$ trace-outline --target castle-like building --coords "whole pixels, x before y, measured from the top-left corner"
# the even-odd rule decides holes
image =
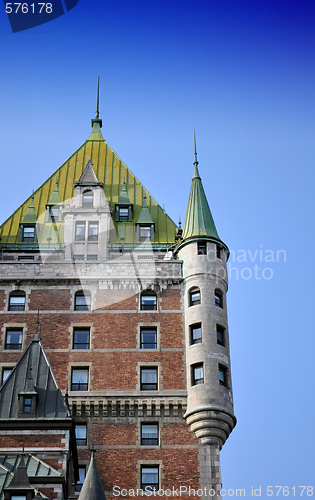
[[[97,108],[90,135],[83,145],[0,226],[0,308],[1,328],[0,365],[2,381],[0,392],[0,500],[25,500],[44,498],[51,500],[93,500],[112,499],[119,496],[140,498],[145,489],[153,495],[158,489],[162,499],[180,492],[182,496],[221,497],[220,451],[236,422],[233,411],[226,296],[228,287],[226,264],[230,252],[225,243],[219,238],[199,175],[196,148],[193,175],[184,227],[175,224],[103,138],[97,97]]]

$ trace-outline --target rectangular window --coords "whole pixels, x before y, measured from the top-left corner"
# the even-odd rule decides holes
[[[5,349],[8,350],[21,350],[22,348],[22,341],[23,329],[7,329],[6,334]]]
[[[10,374],[12,370],[12,368],[3,368],[2,371],[2,379],[1,383],[3,384],[6,380]]]
[[[217,244],[216,247],[216,254],[217,258],[221,259],[221,249],[220,245]]]
[[[75,327],[73,330],[73,349],[89,349],[90,347],[90,328],[85,328]]]
[[[23,413],[31,413],[32,409],[32,398],[30,397],[24,397],[23,400]]]
[[[123,207],[119,207],[118,212],[118,220],[121,221],[128,221],[129,219],[129,208],[127,207],[128,208]]]
[[[215,305],[218,307],[223,308],[223,296],[221,291],[219,290],[215,290]]]
[[[139,229],[139,241],[151,241],[151,226],[140,226]]]
[[[141,489],[149,491],[156,490],[160,489],[159,488],[159,467],[157,466],[142,466],[141,469]]]
[[[147,293],[143,293],[141,296],[141,310],[156,310],[157,308],[157,297],[155,293],[151,293],[151,295],[148,291]]]
[[[26,495],[13,495],[9,498],[11,498],[11,500],[26,500],[27,496],[26,498]]]
[[[140,344],[141,349],[156,349],[157,347],[157,328],[141,327],[140,332],[141,341]]]
[[[98,241],[98,223],[89,223],[88,228],[88,241]]]
[[[88,389],[89,368],[72,368],[71,389],[73,391],[87,391]]]
[[[85,446],[87,443],[87,425],[85,424],[79,424],[75,426],[75,430],[76,442],[77,446]]]
[[[9,311],[24,311],[25,309],[25,300],[26,302],[25,294],[21,295],[15,294],[17,295],[11,295],[9,299]]]
[[[141,385],[140,383],[141,390],[157,390],[158,388],[158,381],[157,368],[141,368],[140,376],[141,380]]]
[[[190,328],[190,344],[192,345],[196,344],[201,343],[201,323],[196,323],[198,324],[191,325]]]
[[[192,385],[199,385],[204,383],[203,365],[202,363],[198,363],[200,364],[192,365],[192,374],[191,372],[192,380]]]
[[[94,204],[94,196],[92,191],[85,191],[87,192],[83,193],[82,200],[82,207],[85,208],[92,208]]]
[[[227,368],[225,366],[221,365],[219,365],[219,381],[220,385],[227,386]]]
[[[85,222],[77,222],[75,228],[75,241],[85,241]]]
[[[49,210],[50,218],[52,222],[56,222],[59,221],[59,207],[51,207]]]
[[[156,423],[153,424],[149,423],[142,423],[141,426],[141,445],[157,445],[159,444],[158,433],[158,424]]]
[[[86,473],[86,467],[84,466],[79,466],[78,473],[79,471],[79,479],[75,487],[75,491],[78,492],[80,492],[82,488],[85,479]]]
[[[206,255],[207,253],[207,246],[206,242],[198,242],[198,255]]]
[[[89,292],[85,292],[81,291],[82,292],[77,292],[75,296],[75,310],[78,311],[89,311],[91,308],[91,296]]]
[[[190,290],[189,299],[189,305],[192,306],[200,304],[201,300],[200,299],[200,291],[199,289],[195,289],[191,291]]]
[[[225,328],[217,324],[216,328],[217,330],[217,343],[220,345],[224,346],[225,344]]]
[[[22,242],[34,242],[35,236],[35,226],[23,226]]]

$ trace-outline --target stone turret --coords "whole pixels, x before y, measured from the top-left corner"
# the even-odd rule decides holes
[[[228,285],[226,264],[229,253],[228,248],[221,240],[218,235],[202,184],[198,169],[197,154],[195,145],[195,167],[182,237],[175,250],[179,259],[183,261],[185,324],[186,367],[188,396],[187,410],[184,416],[191,430],[199,440],[200,486],[217,492],[215,498],[220,498],[221,481],[220,462],[220,450],[234,427],[236,422],[233,410],[233,402],[230,367],[229,343],[226,296]]]

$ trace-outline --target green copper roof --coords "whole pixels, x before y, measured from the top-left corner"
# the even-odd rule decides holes
[[[205,193],[203,187],[201,179],[199,174],[196,147],[196,141],[195,144],[195,159],[194,163],[195,167],[194,171],[186,215],[183,231],[183,238],[184,240],[188,238],[204,236],[216,239],[220,241]]]
[[[153,224],[154,222],[151,216],[148,206],[146,198],[144,195],[142,207],[139,217],[137,221],[137,224]]]
[[[131,205],[131,204],[126,187],[125,181],[124,181],[122,189],[119,197],[117,203],[117,205]]]
[[[34,204],[34,199],[32,195],[31,201],[28,208],[22,221],[23,224],[34,223],[34,225],[37,221],[35,209]]]
[[[34,193],[34,202],[29,197],[0,227],[1,244],[24,244],[19,242],[20,225],[24,219],[32,223],[36,223],[36,216],[39,225],[38,238],[38,244],[47,244],[47,238],[52,238],[51,244],[63,243],[63,222],[59,224],[47,224],[45,219],[46,207],[50,200],[57,180],[61,202],[66,204],[74,195],[74,185],[81,176],[90,158],[91,164],[98,181],[104,185],[105,198],[109,201],[110,207],[114,209],[122,192],[124,180],[130,202],[133,206],[132,222],[125,224],[125,243],[137,244],[135,226],[136,222],[155,223],[154,244],[168,245],[173,244],[176,233],[176,225],[157,202],[117,155],[104,139],[100,131],[100,118],[95,118],[92,122],[92,131],[89,137],[70,158],[57,169]],[[143,200],[146,196],[147,208],[143,207]],[[119,243],[118,230],[117,232],[117,243]],[[113,216],[113,225],[117,224]]]
[[[51,206],[57,205],[61,203],[61,200],[58,187],[58,183],[56,180],[56,184],[51,196],[49,200],[48,205],[53,205]]]

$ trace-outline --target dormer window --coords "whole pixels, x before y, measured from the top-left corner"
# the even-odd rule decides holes
[[[29,394],[25,393],[21,393],[19,396],[19,415],[18,413],[19,418],[34,418],[36,417],[37,395],[34,390],[33,392]]]
[[[32,411],[32,398],[30,397],[24,397],[23,400],[23,413],[31,413]]]
[[[49,210],[49,214],[51,222],[59,222],[60,211],[59,207],[50,207]]]
[[[35,225],[31,225],[33,226],[23,226],[22,231],[22,242],[34,242],[35,240]]]
[[[151,224],[149,227],[149,225],[147,226],[140,226],[139,229],[139,241],[142,242],[148,241],[152,241],[151,234]]]
[[[85,208],[93,208],[94,204],[94,196],[92,191],[90,190],[83,192],[82,201],[82,207]]]
[[[129,214],[129,208],[127,207],[118,207],[118,221],[129,221],[131,218]]]

